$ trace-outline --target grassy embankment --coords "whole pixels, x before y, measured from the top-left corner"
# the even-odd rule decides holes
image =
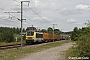
[[[83,59],[90,60],[90,37],[88,36],[89,37],[85,36],[81,36],[81,38],[80,36],[76,42],[76,45],[68,50],[67,51],[66,53],[67,57],[66,56],[67,60],[68,60],[72,59],[76,60],[80,59],[78,60],[85,60]],[[70,58],[71,59],[69,59],[69,58]]]
[[[66,59],[69,60],[70,60],[69,57],[76,57],[78,54],[79,53],[77,47],[73,47],[69,48],[66,52]]]
[[[69,40],[64,40],[66,41],[62,41],[54,42],[40,46],[36,47],[32,47],[31,49],[31,47],[27,48],[24,48],[20,49],[22,48],[16,49],[4,50],[0,50],[0,60],[18,60],[15,58],[19,58],[24,56],[28,54],[34,53],[40,51],[50,48],[62,45],[62,44],[72,42]]]

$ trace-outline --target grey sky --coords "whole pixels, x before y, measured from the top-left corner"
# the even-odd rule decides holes
[[[29,6],[30,8],[29,8],[25,6],[24,5],[29,5],[26,3],[22,3],[24,4],[23,6],[23,18],[26,18],[27,20],[23,22],[23,27],[25,28],[32,25],[36,26],[37,28],[39,27],[41,29],[47,29],[48,27],[52,27],[52,24],[58,24],[54,26],[56,27],[54,28],[59,28],[60,30],[62,29],[64,31],[69,31],[73,30],[74,27],[76,27],[80,28],[86,25],[83,24],[88,21],[85,21],[90,19],[89,15],[90,17],[90,0],[29,0],[28,1],[30,1],[30,5]],[[9,12],[17,11],[15,12],[20,11],[20,4],[19,2],[21,1],[27,1],[28,0],[18,0],[14,1],[16,0],[0,0],[0,26],[16,27],[20,27],[20,21],[18,21],[15,17],[19,18],[20,18],[20,14],[18,13],[11,13],[10,17],[9,14],[3,13],[6,12],[8,11]],[[34,12],[29,9],[31,8],[42,17],[43,18],[38,17]],[[17,1],[19,1],[17,2],[15,1]],[[12,16],[16,16],[14,17]],[[11,17],[13,18],[10,18]],[[44,19],[46,20],[43,20]]]

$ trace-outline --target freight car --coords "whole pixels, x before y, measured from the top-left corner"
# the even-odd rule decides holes
[[[69,40],[70,39],[70,35],[64,34],[61,35],[61,40]]]
[[[61,35],[55,35],[55,33],[53,37],[53,34],[45,33],[32,31],[28,31],[27,33],[26,31],[26,42],[27,44],[31,44],[37,42],[47,42],[52,41],[55,40],[53,41],[60,40],[61,39]]]

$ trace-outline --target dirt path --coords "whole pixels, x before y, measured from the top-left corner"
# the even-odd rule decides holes
[[[28,56],[24,57],[18,60],[66,60],[65,57],[65,51],[71,47],[74,43],[70,42],[72,43],[66,43],[61,46],[48,49],[40,52],[34,53]]]

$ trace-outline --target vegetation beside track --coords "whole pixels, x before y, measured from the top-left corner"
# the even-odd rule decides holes
[[[72,59],[76,60],[81,59],[79,60],[84,60],[85,59],[90,60],[90,27],[85,27],[81,29],[79,29],[75,27],[73,32],[72,35],[72,40],[76,41],[76,46],[75,46],[71,48],[66,52],[67,56],[66,58],[69,60]],[[70,58],[71,59],[69,59],[69,58]]]
[[[17,40],[20,41],[20,28],[16,27],[18,28],[12,27],[14,28],[6,27],[0,27],[0,42],[4,42],[9,43],[17,41],[16,40],[16,36],[17,38]],[[25,32],[25,29],[23,29],[23,32]],[[25,41],[25,38],[24,39]]]
[[[17,49],[4,50],[0,50],[0,60],[17,60],[17,58],[20,58],[26,56],[28,54],[33,53],[44,50],[50,48],[54,47],[59,46],[62,44],[67,43],[72,41],[69,40],[66,40],[62,41],[54,42],[47,44],[35,47],[22,48],[21,50],[21,48]]]

